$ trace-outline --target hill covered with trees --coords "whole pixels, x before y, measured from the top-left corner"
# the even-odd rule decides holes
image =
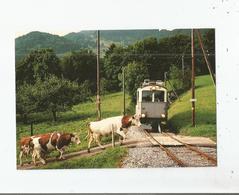
[[[33,49],[46,48],[51,48],[55,51],[58,56],[62,56],[64,53],[78,50],[83,49],[89,49],[95,51],[96,47],[96,31],[92,30],[87,31],[73,32],[63,36],[54,35],[49,33],[34,31],[27,34],[19,37],[15,39],[16,61],[18,61],[21,59]],[[182,35],[189,35],[191,30],[185,29],[178,29],[170,31],[166,30],[161,30],[153,29],[151,30],[102,30],[100,34],[101,36],[101,48],[104,53],[107,49],[112,43],[119,44],[123,46],[127,46],[136,42],[144,39],[150,37],[154,37],[159,40],[165,38],[170,37],[181,34]]]

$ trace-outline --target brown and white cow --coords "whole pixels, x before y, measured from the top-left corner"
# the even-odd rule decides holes
[[[22,137],[20,141],[20,152],[19,156],[20,166],[22,165],[22,158],[24,154],[26,157],[30,154],[30,152],[32,151],[32,147],[31,144],[32,138],[30,137]]]
[[[31,143],[33,146],[33,150],[32,159],[35,165],[36,163],[36,157],[44,164],[46,164],[46,162],[42,155],[43,154],[45,154],[53,150],[56,150],[60,152],[60,156],[59,159],[63,159],[63,154],[65,147],[66,147],[71,143],[73,143],[80,144],[81,142],[79,138],[80,137],[75,134],[69,133],[59,133],[53,132],[55,133],[50,133],[44,134],[40,136],[35,137],[31,137],[32,139]]]
[[[39,137],[45,134],[38,134],[33,136],[23,137],[21,138],[19,143],[20,147],[20,151],[19,156],[20,166],[22,166],[22,158],[24,154],[27,159],[27,156],[31,154],[33,150],[33,146],[32,142],[33,138]]]
[[[135,115],[136,116],[118,116],[104,119],[99,121],[91,122],[89,123],[88,134],[89,141],[88,142],[88,152],[90,152],[90,147],[93,140],[103,149],[105,148],[101,145],[100,140],[101,136],[103,136],[111,134],[115,132],[116,133],[119,135],[120,135],[120,145],[122,142],[121,137],[123,138],[123,142],[125,140],[126,136],[124,131],[127,131],[128,128],[133,125],[140,126],[141,124],[139,119],[140,118]]]

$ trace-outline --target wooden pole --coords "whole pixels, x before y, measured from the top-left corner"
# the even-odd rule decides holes
[[[30,127],[30,131],[32,137],[33,134],[33,122],[31,122]]]
[[[202,40],[201,34],[199,30],[196,30],[200,46],[202,50],[204,57],[206,63],[210,74],[213,82],[215,87],[216,85],[216,80],[214,74],[213,74],[211,66],[207,58],[206,51],[205,53],[204,46]]]
[[[100,100],[100,32],[101,31],[97,30],[97,91],[96,102],[97,106],[98,120],[101,120],[101,112],[100,103],[101,105]]]
[[[126,114],[125,109],[125,69],[123,66],[123,115],[125,115]]]
[[[191,47],[192,63],[192,75],[191,82],[192,98],[191,100],[192,104],[192,126],[195,127],[195,63],[194,48],[194,29],[192,29],[191,32]]]

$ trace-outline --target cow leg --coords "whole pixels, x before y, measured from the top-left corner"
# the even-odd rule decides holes
[[[42,163],[43,164],[44,164],[45,166],[46,162],[41,156],[41,152],[40,151],[36,151],[36,155],[37,157]]]
[[[88,154],[90,151],[90,147],[93,140],[93,135],[91,133],[90,136],[88,143]]]
[[[120,145],[123,145],[121,144],[125,141],[126,137],[125,133],[122,131],[121,132],[119,128],[116,132],[120,137],[119,138]],[[123,139],[124,140],[121,140],[121,136]]]
[[[62,159],[66,159],[63,157],[64,149],[63,148],[59,149],[60,148],[56,148],[60,153],[60,155],[58,159],[61,160]]]
[[[105,149],[105,148],[102,144],[101,146],[100,139],[100,135],[96,135],[95,138],[96,142],[101,149]]]
[[[34,164],[35,166],[36,164],[36,151],[34,149],[32,155],[32,160]]]
[[[21,167],[22,165],[22,161],[23,151],[20,151],[19,157],[20,165]]]

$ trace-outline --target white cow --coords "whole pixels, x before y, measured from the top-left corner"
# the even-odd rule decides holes
[[[105,136],[111,134],[115,132],[116,133],[122,137],[124,142],[126,136],[124,132],[125,130],[126,132],[128,128],[133,125],[140,126],[141,124],[138,116],[134,115],[136,116],[118,116],[104,119],[99,121],[91,122],[89,124],[88,133],[87,137],[89,138],[88,145],[88,152],[90,152],[90,146],[93,140],[103,149],[104,149],[104,146],[101,145],[100,140],[101,136]],[[120,143],[121,145],[122,141],[120,138]]]

